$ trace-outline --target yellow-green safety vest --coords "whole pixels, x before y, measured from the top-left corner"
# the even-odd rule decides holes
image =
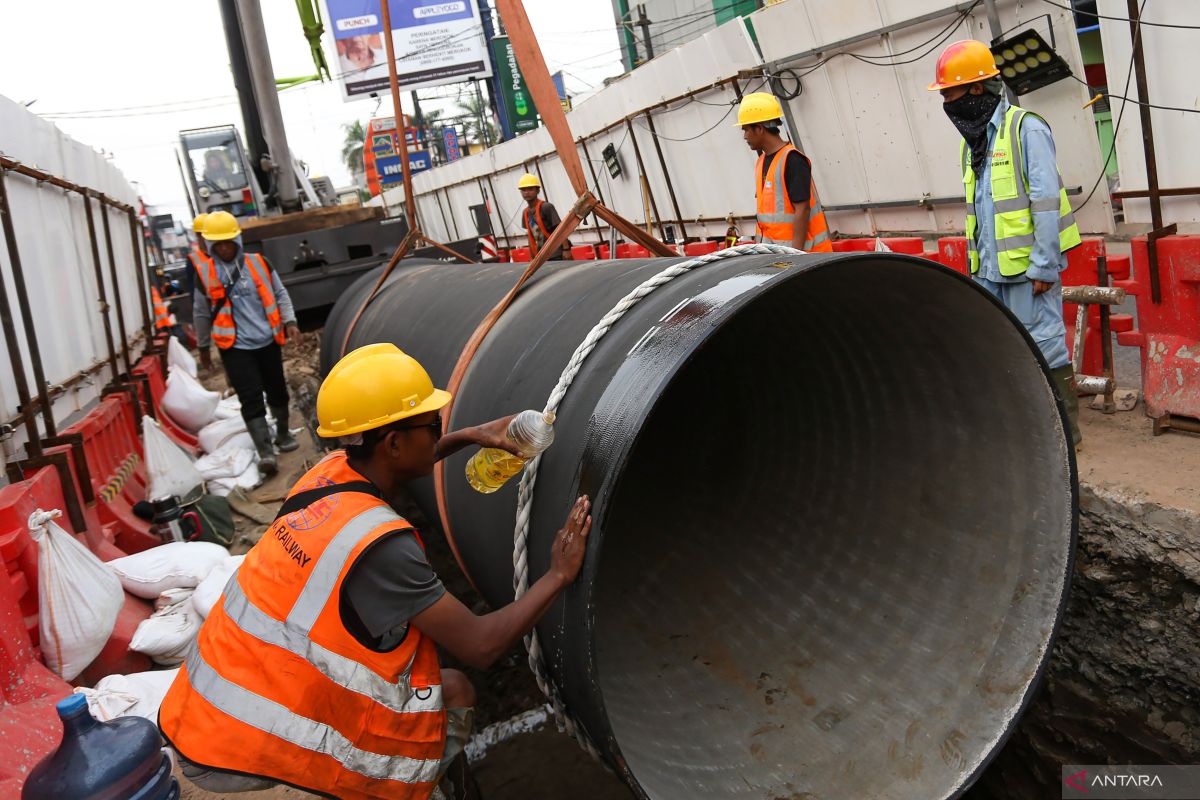
[[[1033,212],[1059,210],[1059,235],[1060,253],[1081,244],[1081,237],[1060,174],[1058,198],[1048,198],[1031,201],[1021,151],[1019,131],[1022,120],[1030,112],[1016,106],[1010,106],[998,131],[989,156],[991,163],[990,177],[995,214],[994,225],[1000,274],[1007,277],[1021,275],[1027,271],[1034,242]],[[964,138],[959,147],[967,207],[966,233],[970,271],[975,274],[979,269],[979,255],[976,242],[977,222],[975,211],[976,176],[971,164],[971,151]]]

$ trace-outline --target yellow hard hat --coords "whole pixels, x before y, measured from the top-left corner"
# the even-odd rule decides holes
[[[738,108],[737,125],[739,127],[751,124],[768,122],[782,119],[783,111],[780,103],[776,97],[769,93],[763,92],[754,92],[744,96]]]
[[[541,184],[539,178],[535,175],[531,173],[526,173],[518,180],[518,189],[533,188],[541,188]]]
[[[194,219],[192,225],[192,231],[196,233],[203,233],[205,223],[209,216],[209,213],[200,213]]]
[[[236,218],[227,211],[216,211],[208,215],[205,221],[202,234],[204,239],[208,241],[222,241],[231,240],[240,235],[241,230]]]
[[[939,91],[943,89],[977,82],[999,75],[994,55],[985,43],[974,40],[963,40],[947,46],[938,59],[935,69],[935,81],[927,86],[930,91]]]
[[[323,382],[317,396],[318,435],[327,438],[341,437],[384,426],[405,418],[439,410],[451,401],[449,392],[435,388],[425,369],[415,360],[390,343],[378,343],[357,348],[337,362]]]

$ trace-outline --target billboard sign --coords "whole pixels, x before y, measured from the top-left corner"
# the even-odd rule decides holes
[[[447,161],[456,161],[462,157],[462,153],[457,131],[451,127],[443,127],[441,131],[442,138]]]
[[[538,115],[532,99],[520,70],[511,42],[507,36],[498,36],[492,39],[493,55],[497,68],[501,98],[504,104],[513,133],[518,134],[533,130],[538,127]]]
[[[399,83],[403,89],[416,89],[464,81],[473,78],[489,78],[491,69],[476,0],[388,0]],[[334,46],[334,62],[345,101],[387,92],[389,88],[386,47],[384,42],[379,0],[325,0]]]

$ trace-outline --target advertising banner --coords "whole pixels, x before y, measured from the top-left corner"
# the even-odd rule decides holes
[[[513,133],[518,134],[534,130],[539,125],[537,112],[522,75],[510,41],[507,36],[498,36],[492,39],[493,56],[497,67],[501,97],[504,104]]]
[[[400,87],[409,90],[489,77],[491,72],[483,30],[475,0],[388,0]],[[388,92],[390,87],[379,0],[325,0],[334,46],[334,68],[346,101]]]

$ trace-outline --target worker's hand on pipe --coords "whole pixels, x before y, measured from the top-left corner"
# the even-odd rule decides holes
[[[297,346],[302,340],[302,334],[297,324],[293,322],[286,324],[285,329],[286,338],[288,346]]]
[[[208,370],[212,368],[211,350],[206,347],[199,347],[199,360],[203,369]]]
[[[1032,280],[1033,288],[1033,294],[1036,296],[1045,293],[1054,287],[1055,283],[1046,281]]]
[[[561,580],[564,586],[573,582],[579,573],[585,556],[587,540],[592,524],[590,499],[585,495],[577,499],[563,527],[558,532],[552,545],[550,571]]]
[[[474,441],[481,447],[501,449],[514,455],[520,456],[521,454],[514,441],[507,437],[507,428],[516,415],[511,415],[480,425],[471,430]]]

